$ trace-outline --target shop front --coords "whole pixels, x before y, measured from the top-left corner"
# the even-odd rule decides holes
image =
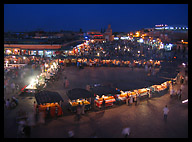
[[[8,48],[4,48],[4,55],[20,55],[20,48],[18,47],[19,48],[15,47],[13,48],[11,47],[6,47]]]

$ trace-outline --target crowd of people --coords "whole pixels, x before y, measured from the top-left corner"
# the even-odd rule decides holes
[[[185,68],[185,75],[183,75],[180,73],[177,74],[175,81],[173,81],[173,82],[170,86],[170,90],[169,88],[170,93],[170,97],[173,97],[175,96],[179,99],[177,100],[181,100],[182,94],[184,89],[184,85],[188,83],[188,75],[187,70],[189,69]],[[176,84],[180,86],[181,87],[176,88],[175,89],[174,84]]]

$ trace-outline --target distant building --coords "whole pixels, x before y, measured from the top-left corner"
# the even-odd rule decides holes
[[[113,41],[114,39],[114,35],[113,37],[112,32],[111,25],[109,24],[107,29],[105,33],[104,32],[104,37],[106,41]]]
[[[59,45],[42,44],[4,44],[4,55],[35,55],[48,56],[46,57],[54,55],[56,51],[59,51],[57,50],[61,49],[61,45],[57,44]]]
[[[133,36],[136,41],[141,43],[148,44],[152,49],[156,47],[156,48],[161,49],[166,49],[169,51],[173,49],[174,50],[182,51],[184,52],[188,52],[188,27],[186,26],[169,26],[165,24],[161,24],[159,25],[155,25],[155,27],[151,28],[145,28],[135,32],[136,33],[129,33],[128,36]]]

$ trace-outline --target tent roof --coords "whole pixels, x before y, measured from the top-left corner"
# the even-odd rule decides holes
[[[42,91],[40,92],[35,94],[35,99],[36,97],[37,104],[50,103],[58,102],[63,101],[63,100],[59,93],[57,92],[46,91]]]
[[[67,93],[67,97],[68,96],[70,100],[73,100],[81,98],[87,98],[94,97],[94,94],[91,92],[87,90],[80,88],[75,88],[71,90],[70,89]]]

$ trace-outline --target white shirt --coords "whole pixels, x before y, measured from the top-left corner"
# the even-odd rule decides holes
[[[6,106],[9,107],[10,103],[10,102],[6,100]]]
[[[122,131],[122,134],[125,135],[127,134],[128,136],[130,133],[130,128],[126,127],[128,128],[124,128]]]
[[[13,82],[11,85],[12,90],[13,89],[15,88],[15,84]]]
[[[181,87],[182,91],[184,89],[184,85],[182,83]]]
[[[169,110],[166,106],[163,110],[164,112],[164,114],[168,114]]]

